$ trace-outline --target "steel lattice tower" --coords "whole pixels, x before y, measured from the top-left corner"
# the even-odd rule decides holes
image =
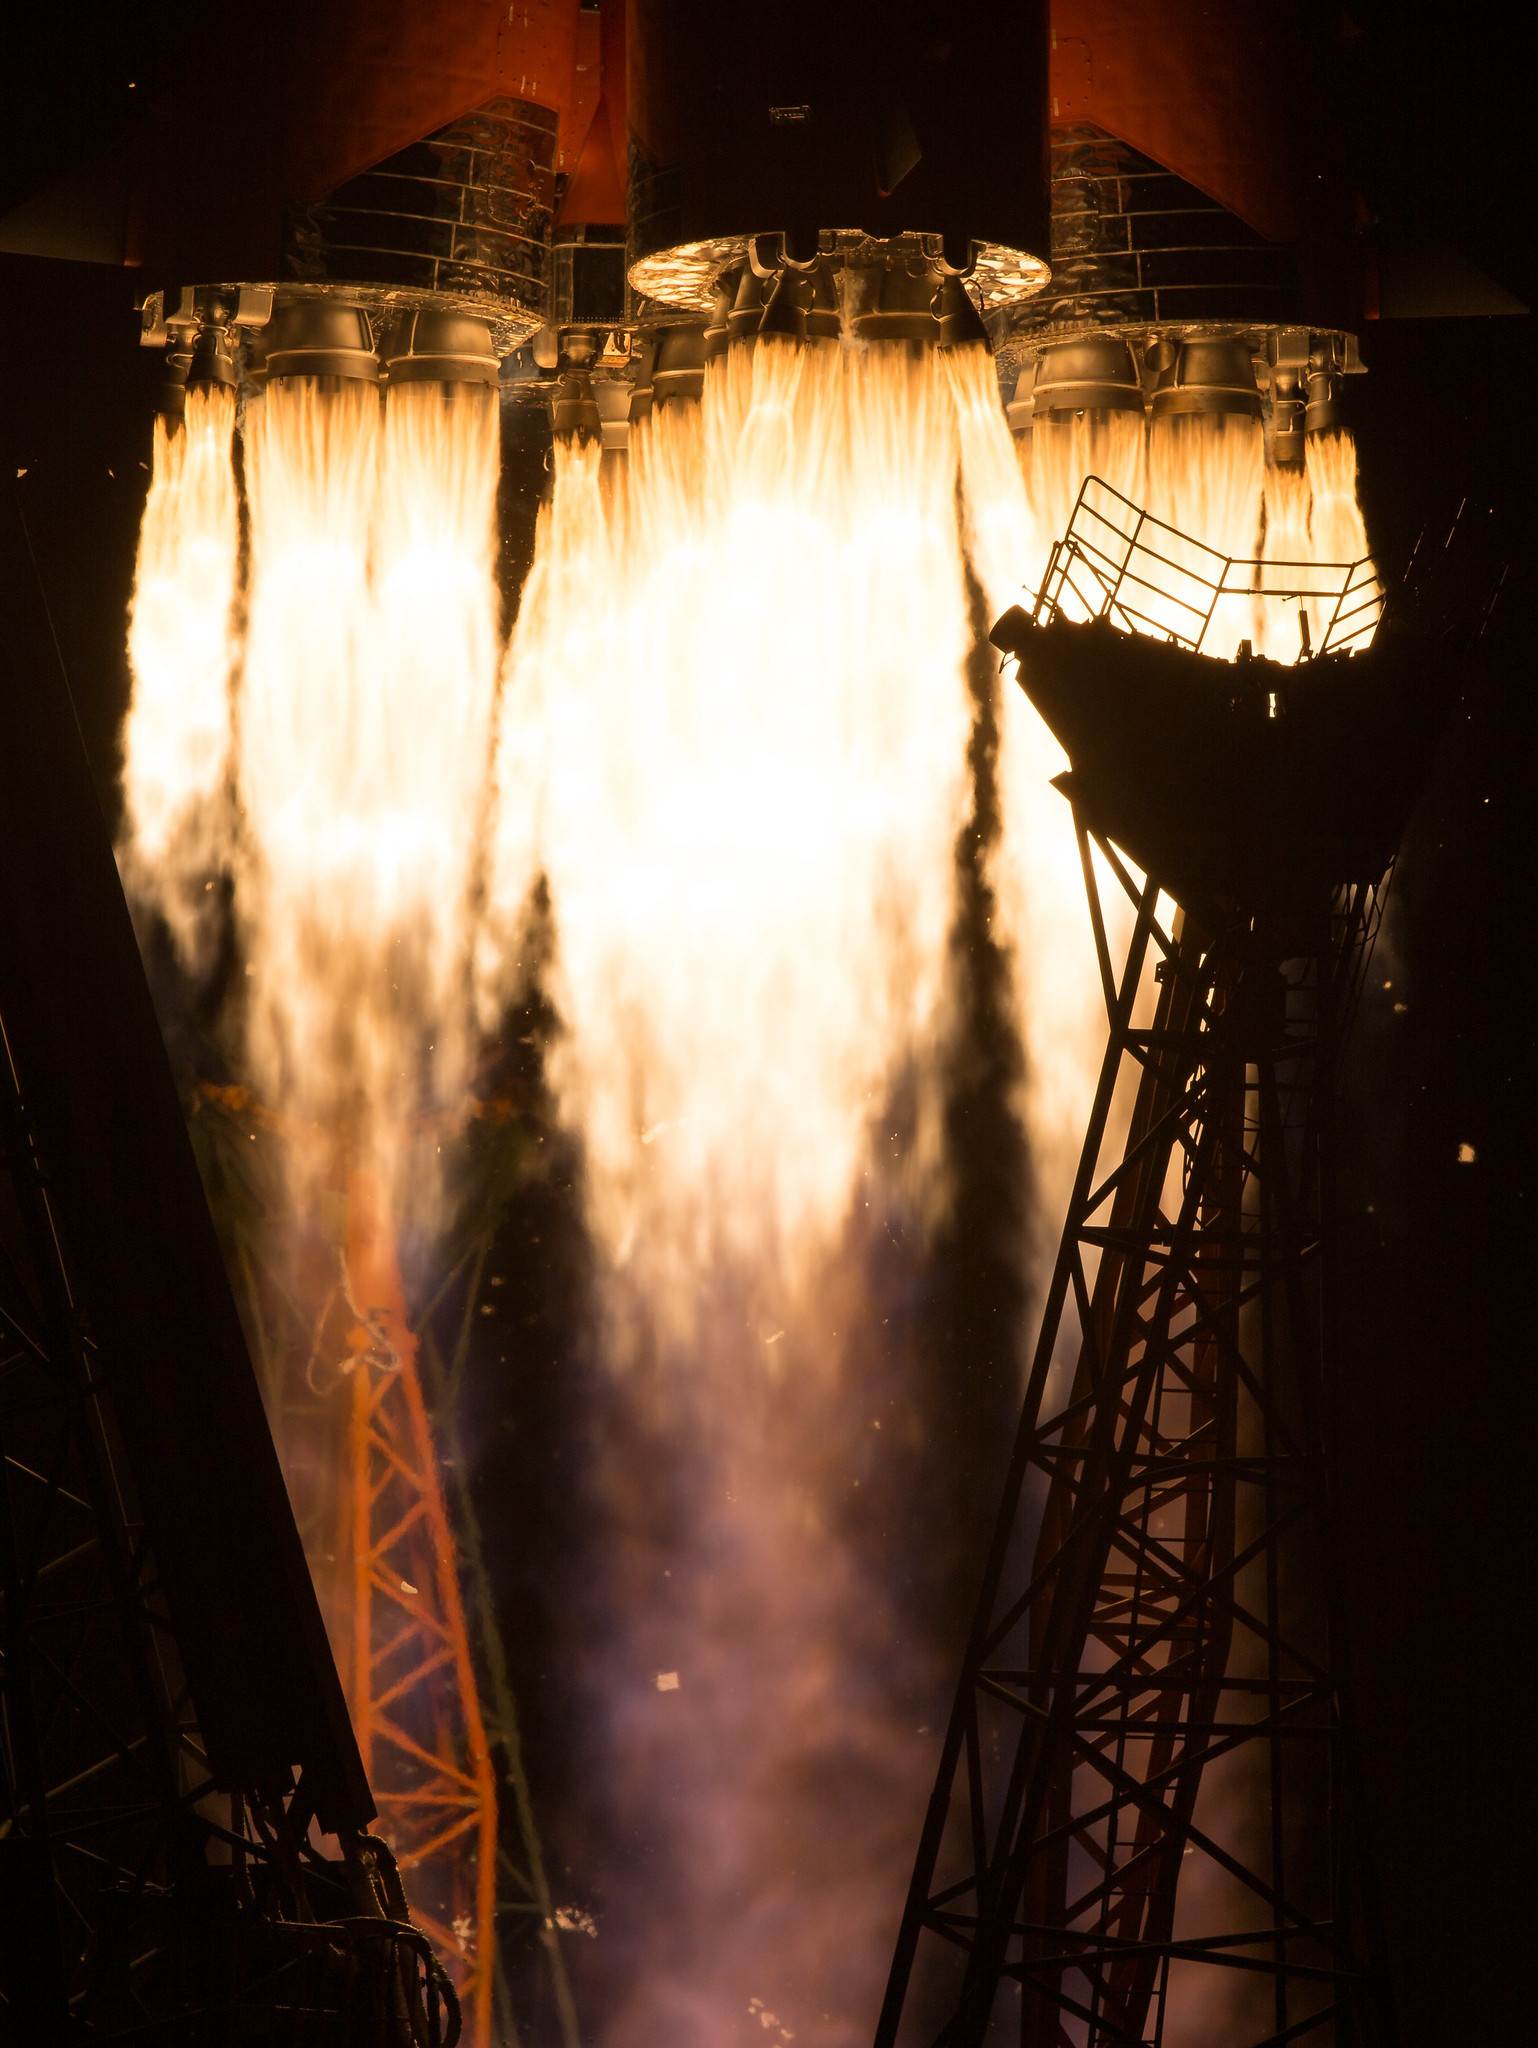
[[[1027,1385],[1022,1418],[876,2036],[972,2048],[1006,2028],[1028,2048],[1098,2048],[1169,2040],[1389,2042],[1334,1569],[1324,1396],[1329,1324],[1329,1105],[1332,1070],[1379,917],[1382,882],[1444,700],[1407,644],[1387,634],[1371,655],[1332,655],[1299,670],[1210,662],[1188,650],[1039,613],[994,629],[1074,763],[1058,785],[1072,801],[1110,1035]],[[1401,722],[1354,811],[1340,803],[1392,708]],[[1122,899],[1132,929],[1119,968],[1111,950]]]
[[[339,1522],[351,1579],[349,1704],[364,1766],[419,1923],[432,1936],[456,1973],[472,2048],[487,2048],[491,2038],[496,1929],[498,1798],[460,1589],[458,1554],[447,1516],[393,1239],[366,1177],[354,1175],[349,1196],[346,1296],[358,1320],[352,1336],[351,1407]]]
[[[314,1135],[261,1104],[248,1088],[204,1086],[196,1094],[192,1132],[241,1293],[266,1396],[344,1678],[349,1709],[386,1839],[396,1854],[412,1911],[445,1959],[464,2005],[466,2042],[486,2042],[545,2027],[574,2048],[578,2030],[522,1750],[519,1719],[456,1421],[512,1155],[494,1142],[467,1233],[450,1245],[436,1291],[420,1314],[409,1307],[395,1238],[371,1177],[353,1172],[333,1195],[332,1230],[301,1248],[276,1238],[271,1221],[281,1202],[286,1153]],[[499,1133],[504,1119],[493,1109],[485,1121]]]

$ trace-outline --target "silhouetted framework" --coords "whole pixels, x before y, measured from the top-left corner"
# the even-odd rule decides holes
[[[209,1217],[123,896],[12,505],[0,505],[0,2042],[11,2045],[129,2041],[192,2048],[250,2038],[326,2048],[448,2048],[459,2029],[452,1987],[408,1914],[388,1848],[367,1833],[374,1809]]]
[[[490,2048],[495,1974],[498,1819],[496,1787],[465,1616],[456,1545],[449,1525],[396,1251],[376,1190],[365,1175],[353,1175],[349,1198],[346,1293],[355,1314],[347,1468],[340,1487],[342,1552],[351,1566],[349,1690],[353,1727],[416,1917],[450,1961],[469,2025],[468,2048]]]
[[[309,1836],[317,1802],[310,1785],[215,1771],[188,1677],[179,1633],[109,1391],[98,1341],[79,1308],[8,1044],[0,1074],[4,1227],[0,1229],[0,1575],[7,1836],[0,1843],[0,2037],[9,2042],[119,2039],[211,2043],[265,2028],[264,2037],[337,2043],[410,2043],[413,2014],[426,2041],[428,2006],[443,2003],[441,1972],[426,1937],[411,1926],[388,1853],[358,1830],[346,1836],[347,1856],[324,1856]]]
[[[1095,624],[1033,624],[1016,611],[994,630],[1074,764],[1058,784],[1073,804],[1110,1036],[1031,1369],[1021,1425],[876,2037],[965,2048],[1016,2030],[1025,2048],[1195,2041],[1388,2043],[1391,2023],[1381,1982],[1331,1561],[1330,1476],[1322,1433],[1328,1299],[1328,1111],[1331,1071],[1378,922],[1381,883],[1443,701],[1399,644],[1297,668],[1221,663]],[[1336,801],[1395,699],[1404,725],[1371,800],[1343,813]],[[1131,925],[1119,972],[1110,934]]]

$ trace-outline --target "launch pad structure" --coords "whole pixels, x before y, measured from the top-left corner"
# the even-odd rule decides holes
[[[1309,2037],[1382,2045],[1392,2041],[1333,1555],[1333,1473],[1329,1463],[1331,1085],[1381,911],[1383,883],[1453,688],[1446,662],[1391,621],[1368,651],[1323,654],[1294,668],[1198,656],[1199,632],[1160,641],[1113,626],[1125,587],[1114,573],[1068,582],[1061,543],[1032,615],[1016,607],[993,631],[1073,765],[1056,783],[1073,809],[1110,1035],[1027,1384],[1023,1413],[876,2035],[877,2048],[924,2034],[940,2048],[979,2048],[1010,1986],[1025,2048],[1161,2044],[1174,2012],[1200,2010],[1268,2048]],[[1128,898],[1134,919],[1124,960],[1114,962],[1104,888]]]
[[[1163,2044],[1183,2000],[1216,1997],[1254,2040],[1390,2041],[1330,1546],[1330,1087],[1402,823],[1445,693],[1388,627],[1373,566],[1230,561],[1091,479],[1031,619],[1008,628],[1027,690],[1061,739],[1111,1032],[974,1628],[904,1918],[877,2046],[970,2048],[1013,2013],[1029,2048]],[[156,0],[159,52],[133,91],[131,201],[108,208],[143,282],[141,340],[166,352],[165,415],[216,389],[246,408],[278,392],[473,387],[513,419],[620,454],[652,413],[700,405],[712,364],[758,344],[991,348],[1007,425],[1041,447],[1077,426],[1242,425],[1299,484],[1360,363],[1355,209],[1301,188],[1292,131],[1311,73],[1292,26],[1259,5],[1169,14],[1070,5],[942,9],[796,1],[766,15],[670,0],[563,0],[502,15],[466,0],[322,11],[255,65],[246,24]],[[343,1377],[325,1391],[329,1491],[296,1529],[198,1189],[105,838],[83,782],[62,810],[39,804],[61,761],[81,781],[45,634],[21,597],[10,657],[29,668],[1,713],[0,844],[0,1548],[6,1823],[0,1830],[1,1995],[25,2040],[157,2028],[320,2019],[338,2041],[451,2037],[458,1992],[473,2048],[523,2030],[579,2038],[453,1406],[495,1217],[434,1300],[408,1316],[396,1251],[357,1200],[347,1230]],[[320,1337],[300,1307],[268,1348],[250,1274],[253,1335],[281,1453]],[[1283,605],[1300,666],[1202,658],[1236,608]],[[1112,895],[1131,906],[1128,952],[1114,959]]]

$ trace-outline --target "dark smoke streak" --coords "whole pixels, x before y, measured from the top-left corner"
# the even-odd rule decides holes
[[[890,1694],[897,1716],[913,1718],[912,1792],[916,1818],[933,1758],[918,1730],[938,1731],[965,1631],[1019,1398],[1033,1184],[1027,1140],[1017,1111],[1025,1072],[1012,999],[1010,959],[994,938],[989,863],[1002,829],[997,775],[1000,685],[981,587],[968,574],[971,810],[955,844],[956,904],[949,949],[948,1029],[941,1088],[947,1183],[943,1214],[926,1241],[895,1195],[873,1201],[830,1262],[824,1301],[829,1322],[845,1333],[839,1389],[829,1396],[824,1447],[806,1479],[897,1632],[847,1644],[851,1673]],[[480,1452],[476,1481],[554,1888],[599,1919],[598,1939],[564,1938],[584,2033],[598,2039],[646,1965],[620,1896],[671,1888],[675,1845],[638,1836],[613,1799],[601,1700],[584,1698],[583,1671],[604,1665],[604,1645],[635,1624],[634,1600],[653,1607],[666,1564],[687,1565],[712,1456],[684,1411],[670,1435],[610,1380],[597,1356],[591,1252],[580,1210],[580,1163],[571,1140],[558,1134],[542,1074],[543,1052],[558,1028],[533,961],[528,1011],[508,1032],[509,1053],[551,1161],[518,1196],[497,1250],[505,1278],[506,1360],[472,1372],[484,1400],[472,1427]],[[816,1803],[827,1810],[852,1759],[807,1755],[808,1784],[833,1771]],[[630,1360],[632,1392],[667,1367],[641,1355]],[[713,1310],[733,1324],[741,1317],[722,1299]],[[646,1476],[615,1493],[615,1473]],[[904,1127],[899,1088],[888,1123]]]
[[[1012,962],[993,934],[996,909],[988,868],[1003,829],[998,778],[1001,680],[987,636],[989,616],[983,590],[968,567],[967,596],[972,642],[966,669],[974,717],[968,750],[973,807],[956,843],[956,909],[949,947],[951,1026],[943,1088],[948,1197],[944,1218],[931,1241],[918,1334],[922,1363],[911,1386],[924,1450],[894,1511],[922,1538],[915,1580],[914,1620],[950,1672],[960,1656],[1018,1409],[1029,1290],[1026,1266],[1035,1196],[1028,1142],[1018,1111],[1025,1071],[1012,997]]]
[[[588,1909],[580,1819],[587,1800],[570,1731],[584,1710],[581,1657],[573,1655],[574,1615],[587,1604],[586,1588],[601,1580],[602,1525],[593,1482],[591,1420],[604,1391],[592,1319],[593,1261],[580,1192],[580,1147],[560,1126],[545,1078],[546,1052],[562,1026],[544,990],[553,938],[548,896],[539,885],[525,942],[525,999],[506,1016],[492,1089],[513,1111],[523,1163],[486,1262],[482,1301],[491,1312],[476,1319],[459,1421],[518,1718],[522,1752],[554,1905]],[[512,2004],[524,2043],[553,2048],[561,2037],[538,1947],[545,1934],[527,1915],[498,1920]],[[575,1960],[571,1937],[562,1937],[569,1965]]]

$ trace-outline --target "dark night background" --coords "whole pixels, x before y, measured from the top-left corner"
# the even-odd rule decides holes
[[[1538,1094],[1533,953],[1538,937],[1534,565],[1538,354],[1531,317],[1377,320],[1361,333],[1368,374],[1350,387],[1370,535],[1391,577],[1415,545],[1440,547],[1457,512],[1509,566],[1505,587],[1405,843],[1346,1073],[1340,1198],[1343,1339],[1335,1366],[1335,1444],[1358,1702],[1402,2034],[1408,2048],[1529,2038],[1534,1921],[1533,1501]],[[135,274],[102,266],[0,255],[0,423],[103,802],[116,811],[117,731],[127,697],[124,625],[160,362],[136,346]],[[1538,293],[1528,127],[1533,73],[1503,7],[1396,7],[1385,3],[1327,18],[1343,64],[1329,107],[1391,265],[1408,249],[1452,249],[1528,306]],[[8,101],[0,161],[0,217],[89,137],[115,149],[136,45],[105,9],[12,7],[0,56]],[[512,479],[509,536],[515,553],[525,546],[537,474]]]

